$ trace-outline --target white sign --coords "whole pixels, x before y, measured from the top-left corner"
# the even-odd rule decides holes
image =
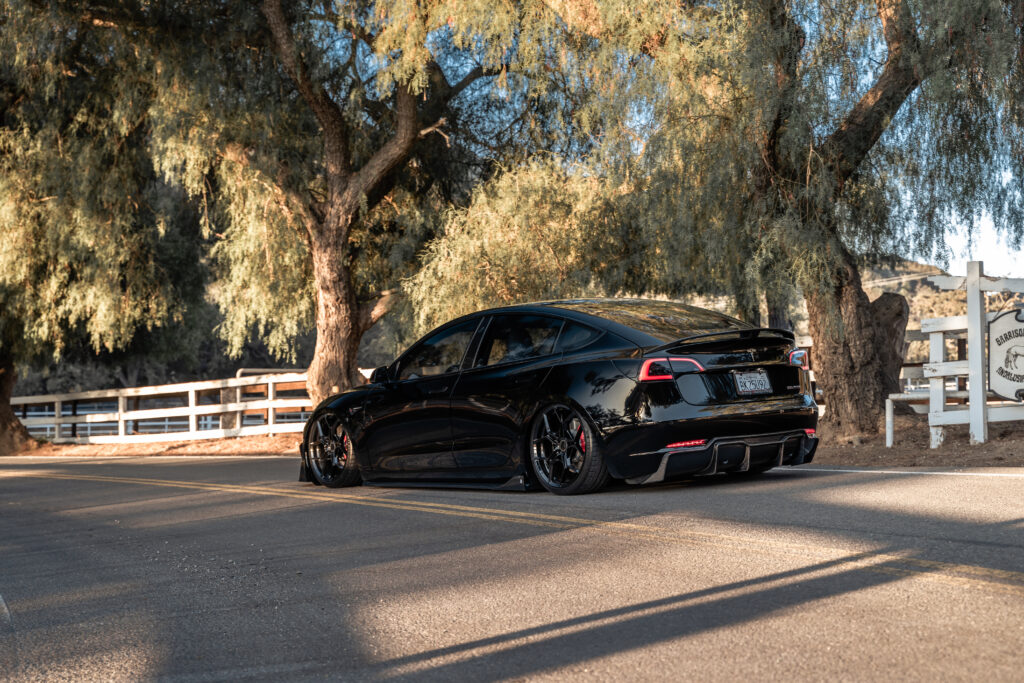
[[[992,392],[1004,398],[1020,401],[1024,399],[1024,310],[1007,311],[989,322],[989,351],[988,355],[989,369],[989,387]]]

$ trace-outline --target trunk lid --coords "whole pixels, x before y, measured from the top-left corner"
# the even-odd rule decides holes
[[[645,355],[651,357],[665,356],[683,400],[694,405],[709,405],[737,403],[793,396],[807,392],[801,366],[790,365],[789,355],[795,348],[794,336],[789,331],[766,328],[745,330],[709,333],[680,339],[648,351]]]

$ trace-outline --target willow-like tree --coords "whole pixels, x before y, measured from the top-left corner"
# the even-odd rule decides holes
[[[487,4],[406,0],[337,3],[325,1],[293,3],[265,0],[257,7],[231,7],[234,18],[225,22],[215,5],[195,4],[205,12],[203,24],[221,27],[189,45],[164,41],[156,87],[160,94],[153,110],[153,151],[164,176],[183,183],[209,209],[208,225],[219,242],[213,251],[220,277],[214,289],[227,318],[221,331],[236,348],[255,331],[276,351],[288,354],[290,340],[307,324],[316,326],[316,345],[306,385],[315,401],[361,381],[355,356],[362,336],[394,305],[393,285],[415,268],[415,252],[434,228],[443,208],[464,200],[473,184],[487,175],[492,161],[523,149],[563,139],[557,113],[529,94],[517,76],[540,62],[558,18],[542,3]]]
[[[153,65],[131,45],[94,29],[93,17],[81,16],[69,22],[20,3],[1,2],[0,7],[0,193],[0,453],[16,451],[32,443],[10,406],[16,363],[33,361],[48,354],[59,356],[70,344],[87,343],[97,350],[123,348],[140,327],[152,327],[180,313],[178,284],[183,273],[196,274],[197,224],[182,204],[183,196],[158,181],[146,150],[146,113],[151,94],[147,76]],[[170,252],[166,246],[192,244],[194,258],[182,267],[176,261],[186,254]]]
[[[788,273],[802,288],[807,301],[818,382],[828,401],[828,419],[840,433],[876,432],[887,393],[896,389],[907,304],[899,295],[886,295],[870,302],[862,287],[858,265],[867,259],[915,252],[941,256],[944,235],[958,218],[968,222],[987,211],[1001,228],[1020,237],[1024,198],[1024,160],[1021,156],[1024,43],[1021,38],[1024,4],[1016,1],[958,0],[918,3],[902,0],[844,3],[763,0],[734,4],[740,20],[725,32],[736,41],[705,61],[716,67],[700,75],[685,63],[673,70],[704,86],[700,96],[670,110],[684,119],[708,115],[740,154],[731,181],[710,183],[711,199],[736,215],[742,244],[753,244],[751,268],[768,285]],[[681,37],[681,43],[720,46],[721,36]],[[721,153],[718,143],[688,148]],[[668,150],[673,136],[671,124],[665,128]],[[718,17],[706,27],[723,25]]]
[[[857,268],[867,260],[917,254],[944,257],[944,236],[959,219],[968,223],[987,212],[1001,229],[1020,239],[1024,205],[1022,75],[1024,5],[1017,0],[859,1],[840,3],[793,0],[736,0],[727,2],[623,3],[616,0],[567,0],[555,4],[574,39],[565,42],[580,53],[575,62],[598,86],[581,112],[600,135],[602,149],[590,159],[588,175],[601,178],[617,219],[609,224],[629,235],[616,254],[584,254],[608,291],[650,291],[682,296],[711,279],[738,292],[773,292],[799,285],[808,301],[817,380],[828,401],[828,418],[840,433],[874,432],[898,372],[907,303],[895,295],[868,301]],[[455,253],[451,247],[434,246],[430,254]],[[505,185],[513,193],[523,193],[524,185]],[[466,222],[460,218],[452,224],[464,233]]]

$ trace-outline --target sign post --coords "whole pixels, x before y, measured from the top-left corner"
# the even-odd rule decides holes
[[[985,346],[986,322],[986,307],[985,296],[982,286],[982,262],[972,261],[967,264],[966,290],[967,295],[968,339],[968,379],[970,426],[970,443],[975,444],[987,442],[988,418]]]

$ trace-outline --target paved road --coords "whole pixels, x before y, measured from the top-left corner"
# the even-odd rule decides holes
[[[454,680],[793,679],[1021,680],[1024,675],[1024,470],[956,474],[784,469],[750,482],[721,478],[694,484],[618,489],[583,497],[448,490],[360,488],[334,492],[295,482],[296,461],[282,458],[0,459],[0,680],[114,679],[194,681],[236,679]]]

